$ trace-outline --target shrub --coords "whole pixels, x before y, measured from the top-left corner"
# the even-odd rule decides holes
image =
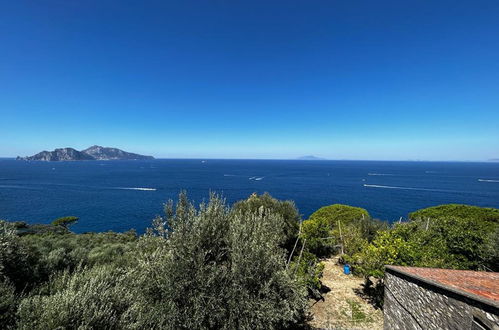
[[[15,293],[15,287],[6,279],[0,277],[0,324],[4,328],[10,328],[14,326],[15,322],[15,316],[17,305],[17,299]]]
[[[324,269],[324,264],[313,254],[307,251],[303,251],[302,257],[296,256],[290,266],[290,272],[296,275],[298,281],[302,283],[306,287],[308,291],[309,297],[317,299],[321,297],[320,292],[322,288],[322,284],[320,280]]]
[[[294,202],[290,201],[283,201],[275,199],[268,193],[261,194],[263,195],[252,194],[248,199],[237,202],[233,205],[233,211],[252,214],[257,213],[261,209],[265,212],[276,214],[282,217],[283,222],[281,226],[283,230],[283,236],[281,246],[290,252],[293,247],[298,234],[299,226],[301,219]]]
[[[7,279],[16,289],[19,292],[34,284],[35,272],[33,266],[34,261],[31,257],[27,248],[15,233],[15,228],[10,223],[0,220],[0,280]]]
[[[343,244],[346,246],[345,238],[349,237],[352,245],[357,236],[361,239],[365,238],[361,235],[364,229],[368,229],[360,226],[371,220],[369,214],[365,209],[339,204],[335,204],[329,206],[323,207],[312,214],[309,219],[303,222],[302,233],[302,237],[307,240],[307,247],[310,251],[318,256],[326,256],[334,252],[336,245]],[[353,231],[357,231],[359,235],[355,235]],[[352,234],[345,236],[342,234]],[[340,230],[342,231],[340,236]],[[357,245],[359,242],[355,242]]]
[[[46,295],[35,295],[22,300],[17,313],[19,319],[18,328],[23,329],[121,329],[127,327],[126,312],[134,302],[135,295],[130,291],[126,281],[126,274],[123,270],[108,266],[103,266],[90,269],[80,269],[73,273],[65,272],[59,276],[55,276],[45,288]]]
[[[474,206],[458,204],[445,204],[415,211],[409,214],[409,218],[413,220],[422,219],[434,219],[451,216],[455,218],[466,219],[470,219],[481,222],[495,223],[499,223],[499,209],[478,207],[479,206]]]
[[[160,226],[151,232],[162,234],[144,238],[141,243],[148,246],[139,258],[140,268],[136,285],[140,290],[142,305],[134,307],[138,327],[143,328],[153,327],[175,329],[268,329],[281,327],[295,323],[302,317],[306,302],[304,289],[285,269],[285,251],[278,246],[284,236],[282,225],[283,219],[280,215],[261,208],[255,213],[238,210],[231,211],[218,196],[212,195],[209,202],[201,205],[197,211],[182,193],[175,211],[171,202],[166,208],[167,217],[156,221]],[[153,246],[157,246],[153,253],[149,252]]]
[[[499,229],[499,224],[483,220],[464,217],[460,217],[461,213],[456,216],[450,214],[436,218],[418,218],[407,223],[397,224],[391,229],[379,232],[371,244],[355,256],[357,267],[364,275],[382,277],[384,273],[384,265],[399,265],[477,270],[498,270],[497,258],[498,252],[497,237]]]

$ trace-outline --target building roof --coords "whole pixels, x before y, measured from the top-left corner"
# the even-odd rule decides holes
[[[472,271],[466,270],[456,270],[432,268],[394,266],[386,266],[387,270],[395,271],[422,281],[442,288],[457,293],[491,304],[495,306],[499,306],[499,273],[495,272]]]

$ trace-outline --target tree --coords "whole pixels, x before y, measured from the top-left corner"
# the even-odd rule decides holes
[[[267,193],[260,195],[253,193],[248,199],[236,202],[233,206],[233,211],[251,214],[257,213],[262,208],[263,212],[272,213],[281,216],[283,221],[281,225],[283,232],[283,238],[281,244],[289,253],[292,250],[298,234],[299,226],[301,219],[298,211],[293,201],[285,201],[277,200]]]
[[[277,213],[261,207],[256,212],[243,212],[232,210],[226,206],[225,201],[216,195],[211,195],[210,201],[196,209],[182,193],[175,209],[172,202],[167,204],[165,217],[155,222],[160,226],[149,232],[160,235],[151,235],[142,241],[147,246],[139,259],[141,266],[136,286],[141,288],[142,304],[137,309],[140,320],[136,325],[140,328],[151,327],[181,329],[264,329],[282,328],[301,320],[306,303],[304,287],[286,269],[285,251],[279,246],[284,236],[282,227],[283,217]]]
[[[17,313],[20,328],[41,329],[65,328],[146,329],[272,329],[291,326],[302,320],[307,303],[305,284],[297,280],[294,273],[286,268],[286,252],[280,245],[284,236],[282,216],[262,207],[255,212],[232,211],[219,196],[211,195],[209,202],[201,204],[198,209],[181,193],[176,208],[171,200],[165,207],[166,215],[155,219],[153,228],[144,236],[139,239],[134,250],[128,251],[135,263],[109,263],[93,266],[87,265],[72,271],[68,269],[51,278],[50,283],[21,301]],[[67,234],[62,236],[72,237],[81,235]]]
[[[69,226],[75,223],[79,220],[79,218],[74,216],[65,216],[67,217],[62,217],[57,219],[52,222],[52,225],[58,226],[62,226],[63,228],[68,229]]]
[[[365,209],[339,204],[335,204],[329,206],[323,207],[312,214],[309,219],[303,222],[302,233],[303,238],[307,240],[307,246],[310,251],[318,256],[326,256],[334,252],[335,245],[341,244],[345,243],[343,233],[353,232],[348,227],[354,228],[354,222],[360,225],[363,219],[371,221],[369,214]],[[356,237],[351,237],[352,241]],[[348,235],[344,237],[350,237]]]
[[[455,218],[466,219],[472,219],[476,221],[491,223],[499,223],[499,209],[491,208],[487,208],[475,206],[459,204],[446,204],[442,205],[436,206],[418,210],[409,214],[409,218],[413,220],[420,219],[432,219],[451,216]]]

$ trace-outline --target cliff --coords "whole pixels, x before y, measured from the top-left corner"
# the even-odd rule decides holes
[[[98,146],[93,146],[81,151],[71,148],[59,148],[52,151],[43,151],[32,156],[22,157],[17,157],[18,160],[38,161],[69,161],[92,160],[134,160],[155,159],[151,156],[146,156],[128,152],[115,148],[110,148]]]

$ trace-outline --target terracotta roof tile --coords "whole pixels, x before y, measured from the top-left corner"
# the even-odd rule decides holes
[[[430,268],[393,266],[388,266],[389,268],[400,271],[407,274],[412,274],[422,278],[430,280],[458,290],[473,294],[499,303],[499,273],[495,272],[472,271],[464,270],[457,270]]]

